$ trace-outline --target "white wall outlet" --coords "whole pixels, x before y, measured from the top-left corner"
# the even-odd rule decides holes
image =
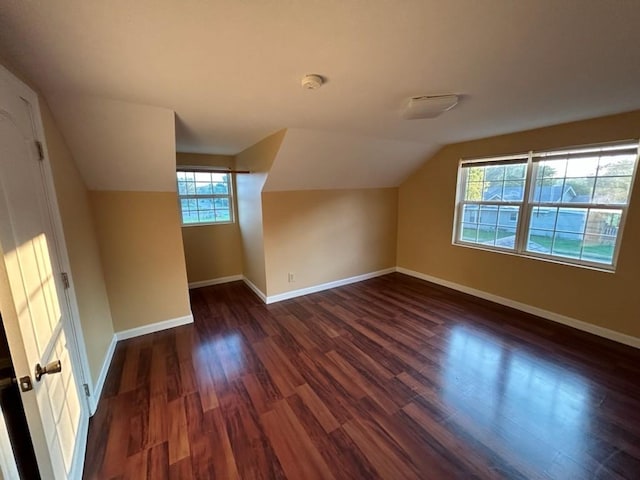
[[[291,283],[295,282],[295,274],[293,272],[289,272],[288,275],[288,282]]]

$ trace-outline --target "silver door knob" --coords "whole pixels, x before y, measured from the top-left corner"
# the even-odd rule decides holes
[[[47,374],[60,373],[62,368],[60,360],[56,360],[49,363],[43,367],[38,363],[35,368],[35,377],[36,381],[40,381],[43,375]]]

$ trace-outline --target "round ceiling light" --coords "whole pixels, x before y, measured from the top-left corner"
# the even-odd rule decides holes
[[[301,84],[304,89],[314,90],[320,88],[324,82],[324,79],[319,75],[313,74],[309,74],[302,77]]]

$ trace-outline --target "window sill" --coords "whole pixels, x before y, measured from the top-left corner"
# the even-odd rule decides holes
[[[462,247],[494,253],[504,254],[517,257],[535,260],[543,262],[584,269],[611,274],[615,274],[615,266],[614,266],[574,263],[569,261],[565,261],[561,258],[532,253],[528,252],[522,253],[510,250],[488,246],[453,241],[451,245],[458,247]]]
[[[198,223],[182,224],[181,226],[184,228],[198,227],[207,226],[228,225],[236,224],[235,223],[235,221],[229,221],[227,222],[220,222],[202,223]]]

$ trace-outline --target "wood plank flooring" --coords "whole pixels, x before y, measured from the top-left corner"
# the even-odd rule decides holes
[[[191,291],[194,324],[118,343],[97,413],[91,418],[84,473],[87,479],[459,479],[635,479],[640,478],[640,352],[584,333],[399,274],[392,274],[359,283],[271,305],[263,305],[241,281]]]

